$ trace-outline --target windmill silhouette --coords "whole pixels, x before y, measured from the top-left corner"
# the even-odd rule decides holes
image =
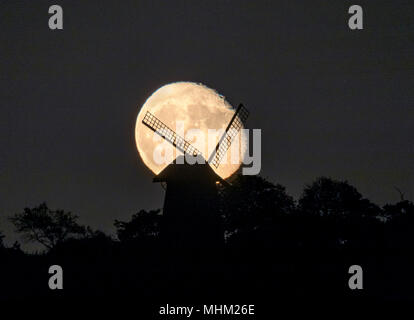
[[[214,248],[220,246],[224,243],[224,236],[218,212],[218,201],[217,184],[228,185],[211,167],[209,163],[218,168],[223,157],[231,145],[233,140],[239,132],[247,118],[249,113],[241,103],[229,123],[223,135],[219,141],[214,151],[210,156],[208,162],[203,159],[201,152],[148,111],[141,122],[185,154],[192,156],[196,160],[194,164],[190,164],[183,160],[183,155],[178,157],[154,178],[153,182],[166,183],[166,190],[163,213],[163,217],[160,236],[168,246],[184,248],[192,247],[197,248]]]

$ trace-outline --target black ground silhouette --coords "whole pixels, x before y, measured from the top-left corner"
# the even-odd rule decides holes
[[[130,221],[115,221],[116,238],[78,225],[76,216],[69,214],[69,228],[67,219],[50,219],[65,212],[50,210],[45,203],[11,217],[17,228],[28,240],[43,243],[48,250],[42,253],[23,253],[17,243],[12,247],[6,247],[0,241],[1,281],[0,299],[14,301],[51,299],[55,301],[80,300],[131,301],[152,301],[152,307],[163,302],[188,301],[199,303],[210,301],[236,301],[240,299],[249,303],[258,303],[272,299],[289,302],[295,301],[332,300],[369,301],[373,300],[388,301],[413,299],[412,286],[412,251],[414,247],[414,204],[407,199],[381,208],[367,200],[353,187],[346,182],[321,177],[306,187],[298,202],[286,193],[284,186],[274,184],[258,176],[238,176],[232,182],[231,186],[218,185],[217,203],[209,207],[216,208],[223,230],[223,245],[207,245],[196,242],[173,246],[163,239],[164,217],[161,210],[141,211],[133,215]],[[48,285],[48,267],[54,264],[62,265],[64,272],[64,290],[49,290]],[[353,264],[362,265],[364,272],[364,290],[350,290],[348,286],[348,269]],[[52,233],[53,247],[42,238],[27,235]],[[32,228],[21,228],[30,221]],[[185,240],[191,241],[191,231]],[[206,225],[205,233],[212,226]],[[171,206],[168,210],[180,210]]]

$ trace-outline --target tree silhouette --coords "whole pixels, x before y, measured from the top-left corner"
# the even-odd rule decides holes
[[[233,177],[230,187],[219,184],[218,208],[227,234],[226,241],[219,250],[195,246],[194,250],[172,250],[162,241],[162,210],[140,210],[127,221],[114,220],[118,242],[105,233],[78,225],[76,216],[62,210],[53,211],[44,204],[31,208],[10,218],[18,231],[28,240],[41,243],[50,250],[46,253],[27,254],[20,249],[18,244],[4,247],[0,232],[0,274],[2,286],[0,298],[15,298],[46,299],[55,294],[45,284],[45,266],[59,264],[65,267],[65,297],[105,298],[124,301],[127,296],[137,302],[142,298],[173,297],[217,297],[217,293],[224,296],[245,297],[249,295],[266,297],[271,290],[281,293],[281,298],[306,299],[344,296],[343,286],[348,266],[356,263],[362,265],[369,275],[364,295],[371,297],[400,297],[412,297],[411,287],[403,285],[412,275],[413,262],[411,252],[414,247],[414,204],[406,200],[380,208],[366,199],[350,183],[322,177],[305,187],[302,195],[296,203],[281,185],[272,183],[259,176],[238,176]],[[196,220],[199,207],[194,207],[193,213]],[[208,225],[202,224],[206,231],[210,230]],[[191,242],[191,236],[185,239]]]
[[[25,208],[22,213],[18,213],[11,217],[10,220],[14,225],[18,233],[21,233],[26,241],[32,241],[40,243],[49,249],[54,248],[57,244],[62,242],[71,237],[83,235],[85,234],[85,228],[77,223],[78,217],[70,212],[66,212],[62,210],[52,210],[47,207],[46,203],[43,203],[38,206],[33,208]]]
[[[381,224],[378,218],[382,213],[380,208],[363,197],[357,190],[346,181],[339,181],[324,177],[320,177],[310,185],[306,186],[300,199],[299,198],[298,210],[301,217],[301,225],[302,229],[300,233],[305,237],[303,241],[307,243],[322,247],[327,246],[332,247],[344,245],[359,247],[367,245],[372,246],[379,245],[378,238],[381,231]]]
[[[299,207],[302,212],[310,215],[348,217],[355,216],[360,217],[364,217],[368,216],[373,217],[379,213],[379,208],[368,200],[363,198],[356,188],[352,186],[346,181],[339,181],[324,177],[320,177],[310,185],[306,186],[302,195],[299,201]]]
[[[384,217],[390,221],[400,219],[414,219],[414,203],[410,201],[406,200],[403,200],[395,204],[388,204],[384,206]]]
[[[71,257],[75,256],[79,257],[84,257],[90,259],[99,257],[109,259],[113,249],[114,241],[111,236],[104,233],[104,232],[97,230],[95,231],[88,227],[85,233],[82,237],[70,238],[64,241],[60,242],[51,250],[49,252],[50,255],[62,257]]]
[[[4,243],[3,242],[4,236],[0,230],[0,248],[4,248]]]
[[[153,239],[158,237],[160,229],[160,219],[161,221],[160,209],[147,211],[145,210],[140,210],[139,212],[134,214],[129,222],[126,222],[115,220],[114,225],[118,231],[116,231],[119,241],[143,240],[148,240]]]
[[[295,204],[293,198],[287,194],[285,188],[279,184],[274,184],[259,176],[250,176],[238,175],[232,182],[231,187],[224,187],[220,190],[220,194],[222,213],[224,221],[226,236],[229,239],[234,238],[249,237],[259,235],[266,237],[272,234],[272,237],[277,236],[274,229],[287,215],[292,214],[295,210]],[[251,242],[251,239],[244,239]]]
[[[388,204],[384,206],[383,210],[385,219],[387,219],[387,241],[388,245],[395,248],[399,248],[414,247],[414,237],[412,232],[414,225],[414,203],[408,200],[404,200],[392,205]]]

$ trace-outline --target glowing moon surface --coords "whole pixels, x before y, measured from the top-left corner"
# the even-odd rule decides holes
[[[200,84],[189,82],[176,82],[164,86],[155,91],[146,101],[138,114],[135,129],[135,137],[137,149],[142,160],[149,169],[156,174],[162,171],[169,163],[158,163],[154,157],[154,153],[165,155],[167,145],[174,154],[172,160],[183,153],[158,137],[154,139],[154,132],[141,122],[147,110],[169,127],[183,137],[201,152],[204,158],[208,160],[212,144],[211,134],[209,143],[208,129],[225,130],[233,115],[235,110],[224,98],[214,90]],[[246,151],[246,142],[239,133],[226,153],[217,169],[211,166],[221,178],[228,178],[240,167],[241,161]],[[187,133],[192,129],[198,129],[205,134],[188,138]],[[221,135],[217,135],[214,139],[213,149]],[[181,131],[177,131],[177,123],[179,127]]]

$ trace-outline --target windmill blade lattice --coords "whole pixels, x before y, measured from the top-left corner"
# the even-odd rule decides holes
[[[217,169],[223,157],[226,153],[230,146],[234,137],[236,137],[238,133],[247,119],[250,112],[241,104],[240,104],[228,125],[224,134],[218,143],[215,149],[215,152],[213,152],[209,159],[209,163],[212,163]]]
[[[162,137],[168,141],[178,149],[185,153],[189,154],[193,156],[201,155],[201,152],[180,136],[178,135],[171,129],[151,113],[147,111],[142,121],[142,123],[148,127]]]

